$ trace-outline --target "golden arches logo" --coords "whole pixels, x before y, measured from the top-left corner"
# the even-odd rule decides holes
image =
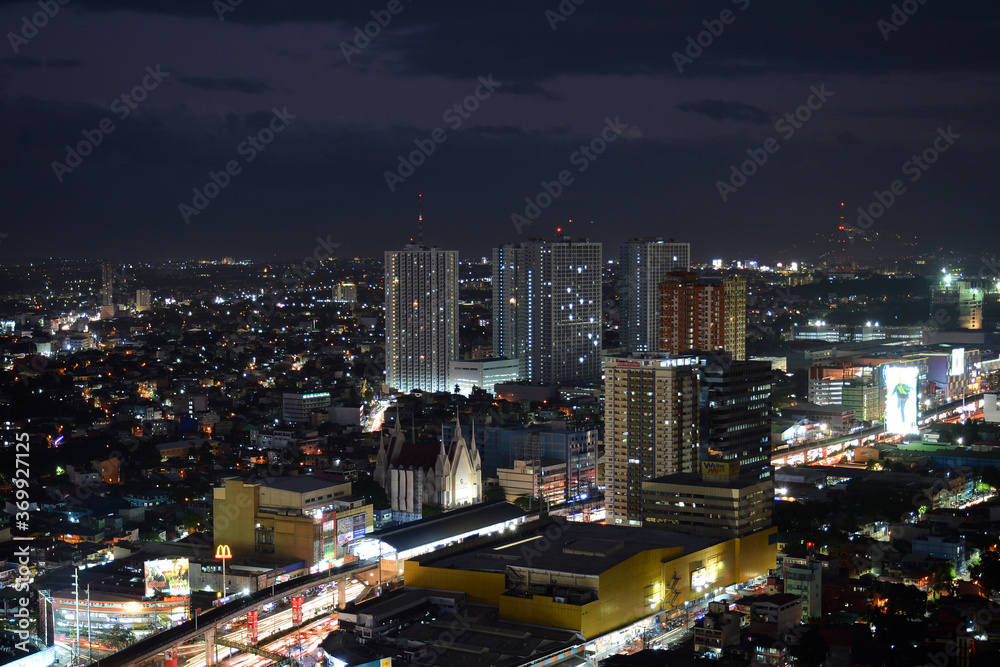
[[[227,545],[218,545],[216,549],[215,556],[216,559],[232,559],[232,555],[230,547]]]

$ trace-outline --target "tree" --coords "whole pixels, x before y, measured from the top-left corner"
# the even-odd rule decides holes
[[[186,510],[182,516],[181,523],[184,527],[188,528],[190,532],[194,532],[199,528],[202,518],[199,514],[191,510]]]
[[[523,494],[514,499],[513,504],[519,508],[525,511],[530,511],[531,502],[530,498],[527,494]]]
[[[934,578],[933,589],[940,594],[952,594],[954,589],[955,567],[953,563],[949,562],[940,562],[935,565],[933,571],[933,580]]]
[[[484,493],[483,501],[506,500],[506,492],[502,486],[498,485],[486,485]]]
[[[810,625],[808,630],[800,637],[798,643],[791,647],[790,651],[795,660],[796,664],[805,667],[822,667],[827,657],[829,650],[828,643],[821,633],[819,627],[815,625]]]
[[[445,511],[444,505],[433,503],[424,503],[422,507],[422,519],[441,514]]]
[[[908,619],[923,619],[926,613],[927,599],[926,593],[915,587],[903,584],[892,583],[886,587],[883,594],[886,602],[885,609],[889,615],[901,615]]]
[[[1000,552],[996,551],[996,545],[988,550],[983,551],[978,562],[970,568],[970,574],[973,581],[977,583],[992,596],[1000,592]]]
[[[103,632],[102,643],[112,649],[121,650],[133,643],[136,639],[133,631],[119,623],[115,625]]]

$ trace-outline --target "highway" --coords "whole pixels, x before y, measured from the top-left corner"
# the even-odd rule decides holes
[[[196,618],[137,642],[114,654],[98,660],[91,664],[101,667],[124,667],[139,664],[158,655],[167,648],[180,645],[193,640],[204,633],[204,629],[210,625],[223,626],[250,611],[323,584],[330,584],[345,576],[349,579],[363,571],[375,567],[378,562],[378,558],[352,563],[319,573],[299,577],[238,599],[201,614]]]

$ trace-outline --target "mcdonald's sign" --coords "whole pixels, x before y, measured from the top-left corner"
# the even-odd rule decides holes
[[[218,545],[216,549],[215,556],[216,559],[232,559],[232,555],[230,547],[227,545]]]

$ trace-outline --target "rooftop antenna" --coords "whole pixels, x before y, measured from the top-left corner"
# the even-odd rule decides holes
[[[422,210],[422,194],[418,194],[418,218],[419,228],[418,241],[419,245],[423,246],[424,244],[423,223]]]

